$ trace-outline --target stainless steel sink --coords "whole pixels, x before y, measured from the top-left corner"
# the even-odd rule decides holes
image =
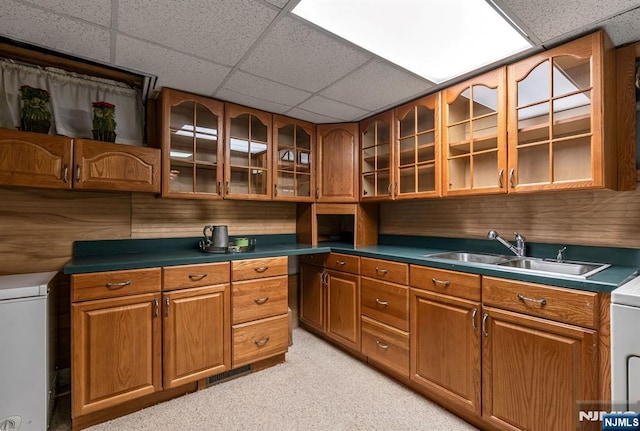
[[[425,257],[457,261],[459,262],[463,262],[487,264],[497,264],[508,261],[511,257],[500,255],[480,253],[462,252],[455,251],[457,252],[449,252],[422,256]]]
[[[562,261],[564,262],[524,257],[526,258],[518,258],[498,263],[500,266],[520,269],[548,274],[556,274],[572,276],[578,276],[582,278],[586,278],[609,267],[609,264],[590,263],[584,262]]]

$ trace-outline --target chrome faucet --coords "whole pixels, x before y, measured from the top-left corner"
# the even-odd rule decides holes
[[[516,245],[515,247],[510,243],[502,238],[495,230],[490,230],[488,233],[488,238],[497,240],[519,257],[525,256],[526,238],[515,232],[514,233],[516,241]]]

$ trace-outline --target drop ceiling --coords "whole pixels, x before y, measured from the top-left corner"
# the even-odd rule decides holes
[[[154,90],[167,86],[317,123],[357,121],[448,85],[454,81],[437,85],[321,29],[290,13],[299,0],[121,0],[3,0],[0,6],[0,36],[158,78]],[[527,34],[535,46],[529,53],[547,48],[599,28],[605,28],[616,47],[640,40],[640,2],[636,0],[494,0],[495,4]],[[451,17],[451,33],[442,37],[455,37],[456,18]],[[387,0],[389,7],[398,7],[399,2]],[[460,55],[464,55],[464,47],[460,46]]]

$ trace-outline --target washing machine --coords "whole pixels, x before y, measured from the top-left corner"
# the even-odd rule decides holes
[[[611,295],[611,372],[612,394],[612,406],[614,410],[634,411],[640,413],[640,276],[614,290]]]

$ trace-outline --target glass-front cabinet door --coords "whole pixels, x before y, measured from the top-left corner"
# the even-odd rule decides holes
[[[314,202],[315,176],[313,166],[315,154],[315,126],[310,123],[274,114],[273,120],[274,128],[273,136],[274,140],[274,167],[273,200],[280,200],[302,202]]]
[[[221,137],[224,106],[222,102],[170,89],[162,89],[161,102],[162,128],[161,133],[163,161],[162,197],[198,198],[213,199],[222,198],[223,157]]]
[[[235,199],[270,200],[272,196],[272,185],[271,171],[272,151],[271,144],[272,114],[237,105],[225,103],[225,126],[227,133],[225,153],[226,157],[224,198]]]
[[[607,173],[616,172],[604,164],[605,152],[603,133],[608,126],[603,120],[603,85],[609,85],[603,77],[606,70],[603,66],[603,35],[601,32],[577,40],[509,66],[508,70],[509,82],[509,192],[605,186]],[[615,142],[609,142],[609,147],[615,148]]]
[[[394,186],[394,194],[396,199],[407,198],[440,196],[441,192],[440,131],[440,93],[436,93],[395,109],[395,139],[394,146],[396,178]]]
[[[361,200],[375,200],[392,199],[394,195],[393,148],[392,144],[393,132],[393,110],[360,122],[361,152]]]
[[[506,68],[500,68],[443,90],[443,164],[444,174],[443,195],[454,195],[496,193],[503,193],[507,192],[505,171],[507,162],[506,141]]]

